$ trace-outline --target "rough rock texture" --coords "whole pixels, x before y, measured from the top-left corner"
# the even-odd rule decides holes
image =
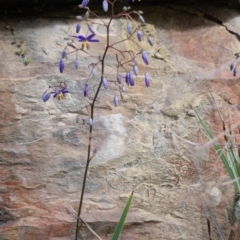
[[[134,199],[121,239],[203,240],[208,239],[207,219],[210,217],[204,201],[208,203],[224,233],[228,238],[231,228],[228,217],[234,197],[234,190],[232,184],[224,185],[229,179],[227,173],[201,132],[196,117],[196,111],[207,119],[214,128],[217,135],[221,130],[221,122],[212,99],[211,93],[226,119],[230,110],[234,123],[238,123],[240,102],[238,78],[233,78],[229,70],[229,66],[239,48],[240,17],[237,10],[228,8],[182,7],[171,5],[143,8],[148,25],[144,29],[145,33],[151,35],[154,41],[154,48],[150,47],[146,42],[141,45],[149,52],[150,64],[146,68],[139,55],[140,74],[134,87],[127,88],[125,95],[118,108],[113,107],[114,83],[108,91],[103,89],[97,102],[93,136],[93,149],[97,148],[97,154],[90,164],[82,217],[103,239],[110,239],[128,196],[134,188]],[[32,61],[28,66],[24,66],[22,58],[15,53],[18,49],[9,30],[5,28],[7,23],[1,21],[0,56],[0,115],[0,239],[9,240],[65,240],[74,238],[76,215],[86,159],[88,139],[88,127],[84,122],[88,117],[87,109],[82,108],[79,124],[75,121],[80,110],[86,103],[82,96],[83,85],[90,74],[88,66],[95,58],[85,55],[80,58],[80,68],[76,71],[73,64],[75,56],[69,55],[64,73],[60,74],[58,70],[58,62],[66,42],[63,37],[74,33],[75,21],[67,19],[46,19],[41,18],[21,19],[8,19],[8,23],[15,27],[15,35],[24,42]],[[42,103],[41,96],[48,86],[65,81],[72,91],[64,102],[51,99],[46,103]],[[126,21],[114,21],[111,30],[111,37],[114,41],[126,36]],[[102,52],[105,35],[101,28],[95,28],[101,43],[92,46],[91,53],[98,55]],[[114,66],[115,55],[111,51],[107,58],[107,70]],[[146,88],[144,84],[144,74],[147,70],[151,77],[151,87]],[[99,79],[99,72],[90,85],[90,96],[92,95]],[[128,42],[121,45],[120,49],[138,49]],[[214,239],[220,239],[212,221],[211,230]],[[85,228],[82,233],[88,239],[96,238]],[[115,79],[113,71],[110,75]]]

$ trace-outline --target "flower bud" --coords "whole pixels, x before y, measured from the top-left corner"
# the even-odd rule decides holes
[[[149,44],[149,45],[153,46],[153,42],[151,37],[149,36],[148,35],[147,40]]]
[[[42,96],[43,103],[44,102],[45,102],[49,100],[50,96],[50,94],[46,92],[44,92]]]
[[[140,9],[138,12],[139,14],[143,14],[143,13]]]
[[[91,0],[83,0],[81,5],[83,9],[84,8],[85,8],[89,2]]]
[[[138,66],[136,65],[134,65],[133,70],[136,77],[138,74]]]
[[[124,93],[122,92],[120,92],[121,99],[124,99]]]
[[[116,108],[119,104],[118,98],[115,94],[114,101],[114,105]]]
[[[127,86],[129,86],[130,82],[129,77],[129,73],[126,73],[125,81],[126,81]]]
[[[59,63],[59,69],[60,73],[62,73],[64,69],[64,61],[62,58]]]
[[[150,80],[151,80],[149,75],[147,74],[149,73],[145,73],[145,83],[148,88],[150,85]]]
[[[76,26],[76,33],[80,33],[79,32],[81,28],[81,26],[79,22]]]
[[[62,58],[66,58],[65,57],[67,54],[66,50],[63,50],[62,53]]]
[[[143,31],[139,30],[137,32],[137,37],[140,42],[142,39],[142,32]]]
[[[82,16],[76,16],[76,19],[81,21],[82,20]]]
[[[91,72],[94,77],[96,74],[96,69],[97,68],[93,67]]]
[[[87,118],[89,119],[85,122],[89,125],[92,126],[93,122],[92,118]]]
[[[230,71],[232,71],[234,67],[234,66],[233,62],[230,66]]]
[[[84,88],[83,94],[84,92],[84,97],[87,97],[88,95],[89,90],[88,85],[86,82]]]
[[[127,24],[127,29],[129,34],[132,34],[132,24],[130,23]]]
[[[129,82],[131,86],[134,86],[135,82],[134,84],[134,76],[132,71],[130,71],[129,74]]]
[[[121,83],[121,79],[122,77],[119,73],[117,77],[117,81],[120,85]]]
[[[145,22],[144,18],[140,15],[139,14],[139,19],[141,23],[145,23]]]
[[[148,65],[149,64],[147,52],[144,50],[142,52],[142,58],[145,64]]]
[[[106,78],[103,78],[103,85],[105,89],[108,89],[108,82]]]
[[[123,11],[127,11],[127,7],[125,5],[123,8]]]
[[[89,14],[89,12],[87,11],[84,16],[86,20],[87,18],[88,20]]]
[[[91,26],[89,25],[88,24],[88,29],[91,33],[95,35],[95,33]]]
[[[78,69],[79,67],[79,60],[77,58],[74,63],[75,64],[75,68]]]
[[[233,76],[236,77],[237,73],[237,69],[235,67],[233,70]]]
[[[107,0],[103,0],[102,4],[104,12],[107,12],[108,10],[108,4]]]

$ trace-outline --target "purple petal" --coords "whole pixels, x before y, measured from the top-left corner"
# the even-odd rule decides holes
[[[76,33],[80,33],[79,32],[81,28],[81,26],[79,22],[76,26]]]
[[[142,52],[142,58],[145,64],[148,65],[149,64],[147,52],[144,50]]]
[[[50,94],[46,92],[44,92],[42,96],[43,103],[44,102],[45,102],[49,100],[50,96]]]
[[[82,5],[83,8],[85,8],[89,2],[91,0],[83,0],[81,5]]]
[[[59,63],[59,69],[60,73],[63,73],[64,67],[64,61],[62,58]]]
[[[119,104],[118,98],[115,94],[114,101],[114,105],[116,108]]]
[[[132,34],[132,24],[130,23],[127,24],[127,29],[129,34]]]
[[[87,97],[88,95],[89,90],[88,85],[89,84],[85,83],[84,90],[84,97]]]
[[[103,85],[105,89],[108,89],[108,82],[106,78],[103,78]]]
[[[79,42],[86,41],[86,38],[85,37],[81,35],[75,36],[73,35],[72,37],[78,38],[78,40]]]
[[[69,87],[66,87],[64,88],[60,91],[64,94],[69,93],[70,89]]]
[[[151,80],[149,75],[147,74],[149,73],[145,73],[145,83],[148,88],[150,85],[150,80]]]
[[[107,12],[108,10],[108,2],[105,0],[103,0],[102,4],[104,12]]]
[[[137,37],[140,42],[142,39],[142,32],[143,31],[139,30],[137,32]]]

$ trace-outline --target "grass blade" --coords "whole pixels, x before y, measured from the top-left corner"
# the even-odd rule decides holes
[[[112,239],[113,240],[118,240],[119,237],[122,231],[126,217],[128,213],[131,203],[133,196],[134,191],[133,190],[129,198],[128,199],[127,203],[125,207],[119,222],[118,223],[113,236]]]

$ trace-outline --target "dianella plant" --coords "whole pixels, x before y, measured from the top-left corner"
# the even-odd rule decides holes
[[[83,16],[76,16],[77,22],[72,34],[68,36],[66,46],[63,50],[59,62],[59,71],[64,74],[66,63],[70,58],[70,55],[73,55],[74,65],[76,69],[80,68],[80,60],[82,61],[81,55],[85,56],[88,55],[94,60],[89,64],[89,76],[84,80],[83,87],[81,94],[86,103],[85,108],[87,108],[89,113],[88,119],[85,121],[89,130],[87,153],[86,162],[78,211],[75,238],[77,240],[78,236],[79,223],[81,219],[81,213],[89,165],[97,153],[96,149],[92,149],[92,137],[94,126],[94,113],[96,102],[100,96],[99,94],[101,90],[105,91],[109,91],[109,95],[112,95],[112,100],[109,104],[115,107],[120,105],[127,87],[134,87],[137,78],[140,74],[143,81],[138,83],[150,88],[151,80],[148,72],[144,72],[139,68],[138,61],[142,61],[144,65],[149,65],[149,59],[148,52],[141,47],[142,41],[147,41],[150,46],[153,46],[153,41],[151,37],[144,34],[143,28],[146,24],[143,16],[143,12],[131,10],[130,6],[125,6],[120,10],[116,10],[117,0],[103,0],[102,5],[103,13],[109,14],[107,19],[104,15],[104,19],[89,8],[89,0],[83,0],[80,6],[84,11]],[[67,94],[72,94],[66,83],[62,82],[51,86],[43,93],[42,98],[44,102],[48,101],[51,97],[58,100],[64,100]],[[128,35],[117,41],[110,33],[110,28],[114,21],[118,21],[125,18],[125,29]],[[139,51],[127,50],[123,50],[120,45],[126,41],[129,41],[136,46],[133,48]],[[106,59],[109,54],[114,55],[115,63],[110,63],[113,69],[109,71],[109,66],[106,66]],[[106,34],[104,38],[98,36],[96,29],[98,26],[105,29]],[[102,54],[96,56],[96,49],[98,48],[101,43]],[[93,79],[95,86],[97,78],[97,87],[93,89]],[[76,118],[79,119],[80,113]],[[119,5],[122,1],[119,0]]]

